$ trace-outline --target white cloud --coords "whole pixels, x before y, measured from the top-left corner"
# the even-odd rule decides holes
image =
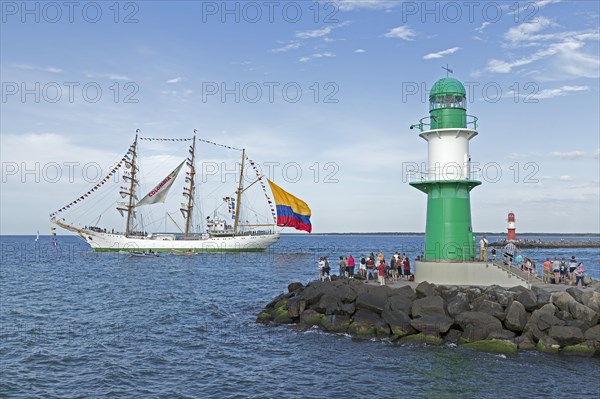
[[[54,67],[49,66],[45,68],[45,71],[53,73],[62,73],[63,71],[62,69]]]
[[[397,38],[405,40],[412,41],[416,37],[416,33],[411,29],[407,26],[399,26],[395,28],[394,28],[387,32],[384,36],[388,38]]]
[[[531,95],[526,95],[526,97],[537,99],[547,99],[551,98],[564,96],[569,93],[574,92],[589,91],[589,86],[563,86],[558,88],[552,89],[546,89],[542,90],[538,93],[534,93]]]
[[[547,18],[539,16],[535,21],[523,23],[511,28],[504,34],[504,38],[512,42],[539,40],[542,36],[535,34],[538,32],[550,26],[556,26],[556,24],[551,21]]]
[[[327,35],[336,29],[349,25],[352,21],[345,21],[338,24],[332,25],[327,26],[321,29],[312,30],[304,31],[296,31],[295,37],[301,39],[307,39],[323,37]]]
[[[89,73],[85,75],[89,78],[102,78],[112,80],[124,81],[128,81],[132,80],[128,77],[129,76],[112,73]]]
[[[181,82],[184,79],[180,77],[175,77],[177,78],[170,79],[166,81],[166,83],[171,84],[173,84]]]
[[[486,69],[490,73],[511,73],[513,69],[544,60],[545,62],[536,67],[537,73],[529,73],[535,78],[541,80],[561,80],[573,78],[599,78],[600,62],[597,52],[597,46],[585,48],[587,42],[594,45],[600,38],[600,34],[597,29],[576,31],[556,30],[561,26],[547,18],[540,16],[531,22],[527,22],[511,28],[502,36],[505,40],[504,47],[512,49],[524,49],[525,55],[519,56],[512,56],[510,60],[495,59],[489,60]],[[556,2],[550,0],[538,2],[539,7]],[[539,47],[538,51],[532,51],[531,47]]]
[[[316,38],[324,36],[328,34],[333,30],[333,26],[328,26],[322,29],[321,29],[305,31],[300,31],[296,32],[296,37],[302,39]]]
[[[549,152],[548,156],[551,157],[559,158],[565,160],[572,160],[579,159],[583,158],[587,156],[587,153],[583,151],[569,151],[561,152],[559,151]]]
[[[446,55],[452,54],[461,49],[459,48],[461,47],[453,47],[448,49],[434,53],[430,53],[422,57],[426,60],[442,58]]]
[[[36,70],[53,73],[61,73],[64,71],[61,69],[56,67],[50,66],[44,67],[40,67],[28,64],[12,64],[12,67],[19,69],[26,70]]]
[[[562,182],[569,182],[573,181],[573,177],[569,175],[563,175],[559,176],[541,176],[540,179],[541,180],[557,181]]]
[[[302,57],[298,60],[301,62],[306,62],[319,58],[329,58],[337,56],[333,53],[329,52],[324,52],[322,53],[315,53],[309,56]]]
[[[475,29],[477,32],[482,33],[487,26],[491,25],[491,22],[487,21],[484,21],[481,26]]]
[[[363,49],[357,49],[353,52],[358,53],[364,53],[367,51]]]
[[[291,42],[281,47],[275,48],[271,50],[271,52],[276,53],[282,52],[286,52],[292,50],[297,49],[303,45],[299,42]]]

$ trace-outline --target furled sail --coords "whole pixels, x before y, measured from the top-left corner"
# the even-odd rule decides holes
[[[150,205],[158,203],[164,203],[167,195],[177,176],[182,167],[186,161],[183,161],[180,165],[167,176],[143,198],[135,205],[138,206]]]

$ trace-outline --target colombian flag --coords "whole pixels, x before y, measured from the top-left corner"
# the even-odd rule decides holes
[[[268,179],[267,179],[275,200],[277,212],[277,225],[284,227],[293,227],[299,230],[310,232],[312,231],[312,226],[310,221],[311,211],[307,204],[300,199],[287,192],[277,185]]]

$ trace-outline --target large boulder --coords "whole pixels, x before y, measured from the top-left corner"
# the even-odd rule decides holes
[[[532,292],[536,295],[537,299],[537,304],[538,308],[540,308],[546,304],[550,303],[551,292],[549,289],[542,285],[535,285],[531,287]]]
[[[538,302],[536,294],[533,291],[525,289],[518,294],[516,298],[516,301],[520,302],[524,307],[526,311],[531,312],[538,308]]]
[[[332,294],[324,294],[321,298],[317,305],[314,306],[314,310],[320,313],[330,315],[335,314],[339,314],[340,312],[341,303],[339,299],[336,295]]]
[[[470,342],[478,341],[487,339],[490,334],[502,330],[502,324],[498,319],[486,313],[470,311],[460,314],[456,317],[456,322],[459,324],[463,331],[463,338]]]
[[[407,314],[410,314],[411,307],[414,300],[416,296],[413,290],[408,286],[403,286],[407,288],[395,290],[394,294],[388,297],[386,306],[391,310],[397,311],[401,311]]]
[[[429,296],[434,296],[439,295],[435,288],[435,285],[429,283],[425,281],[419,283],[415,290],[416,292],[416,297],[419,298],[423,298]]]
[[[582,296],[582,300],[584,305],[599,313],[600,313],[600,293],[595,291],[586,291]]]
[[[383,291],[368,291],[359,294],[356,300],[355,305],[357,309],[363,309],[367,310],[381,314],[386,304],[387,298],[387,294]]]
[[[308,327],[317,325],[321,325],[321,321],[325,316],[311,309],[308,309],[301,313],[300,318],[300,323],[303,325]]]
[[[501,321],[504,320],[505,316],[504,308],[499,303],[484,299],[484,300],[480,301],[477,305],[473,310],[478,312],[482,312],[488,314],[497,318]]]
[[[549,353],[558,353],[560,349],[560,344],[550,336],[545,336],[541,338],[540,338],[536,346],[537,349],[542,352]]]
[[[460,292],[448,303],[447,308],[448,313],[451,317],[455,317],[459,314],[472,310],[469,303],[467,294]]]
[[[468,302],[471,303],[476,299],[482,296],[482,290],[478,287],[467,287],[464,292],[467,296]]]
[[[517,301],[513,301],[509,307],[508,307],[504,323],[507,329],[516,332],[522,332],[524,329],[527,322],[527,314],[524,305]]]
[[[348,329],[351,322],[351,318],[346,315],[329,315],[321,319],[320,323],[324,330],[335,333],[347,333]]]
[[[356,309],[354,303],[343,303],[340,307],[340,313],[343,314],[350,316],[351,316],[355,313]]]
[[[355,289],[351,286],[347,285],[340,285],[335,288],[335,296],[337,296],[341,302],[346,303],[351,303],[355,301],[357,297],[357,293]]]
[[[441,285],[436,287],[436,290],[441,297],[447,302],[451,301],[460,291],[460,288],[456,286],[452,285],[452,286]]]
[[[600,316],[600,314],[589,307],[578,302],[568,292],[552,293],[551,301],[562,310],[570,312],[572,316],[576,319],[585,321],[589,327],[598,323]]]
[[[525,350],[530,350],[535,348],[535,342],[534,342],[532,337],[528,334],[522,334],[514,339],[514,343],[518,345],[518,349]]]
[[[582,304],[583,304],[583,298],[584,292],[581,290],[575,287],[570,287],[566,289],[566,292],[570,294],[576,301]]]
[[[410,325],[419,331],[423,333],[428,335],[439,334],[443,334],[447,332],[454,323],[453,319],[445,315],[441,314],[432,314],[410,320]]]
[[[411,309],[411,313],[413,318],[422,317],[435,314],[442,315],[446,315],[445,309],[445,305],[444,301],[441,296],[429,296],[417,299],[413,302]]]
[[[392,335],[396,338],[400,338],[404,336],[412,334],[416,332],[414,328],[410,325],[411,320],[406,312],[398,310],[393,310],[386,307],[382,313],[382,317],[384,321],[388,324],[391,330]]]
[[[301,289],[304,287],[302,283],[298,282],[293,282],[288,285],[288,292],[291,293]]]
[[[600,345],[600,325],[596,325],[596,326],[590,328],[585,331],[584,338],[587,341],[594,341],[598,344]]]
[[[306,301],[301,298],[297,296],[297,297],[290,298],[287,302],[286,306],[288,311],[288,316],[293,319],[299,318],[301,313],[306,309]]]
[[[326,294],[334,295],[335,288],[331,282],[326,281],[324,282],[314,282],[305,287],[299,294],[300,298],[306,301],[307,307],[318,304],[322,296]]]
[[[549,330],[548,335],[558,343],[562,347],[569,345],[573,345],[582,342],[584,337],[581,329],[575,327],[563,326],[552,326]]]
[[[508,307],[512,302],[518,296],[517,293],[511,291],[505,290],[507,291],[500,291],[496,293],[496,301],[501,305],[504,307]]]
[[[387,323],[376,313],[366,309],[359,309],[352,318],[352,322],[348,327],[348,332],[352,335],[361,338],[375,338],[373,337],[386,338],[390,336],[390,329]]]

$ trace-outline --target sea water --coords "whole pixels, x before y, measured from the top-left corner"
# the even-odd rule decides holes
[[[356,340],[347,336],[327,334],[315,329],[301,332],[285,326],[264,326],[255,324],[256,316],[267,303],[294,281],[307,282],[315,278],[318,257],[328,255],[334,273],[339,255],[404,252],[413,259],[421,252],[423,237],[354,235],[327,236],[289,235],[264,253],[212,254],[184,257],[163,254],[157,258],[134,258],[114,253],[94,253],[77,237],[58,237],[58,247],[51,246],[51,237],[41,237],[37,244],[32,237],[1,236],[0,301],[0,397],[143,398],[323,398],[398,397],[449,398],[545,397],[598,398],[600,359],[548,355],[533,351],[511,356],[482,353],[451,346],[398,345],[390,342]],[[555,256],[582,260],[590,274],[599,279],[598,248],[588,249],[530,250],[535,260]]]

